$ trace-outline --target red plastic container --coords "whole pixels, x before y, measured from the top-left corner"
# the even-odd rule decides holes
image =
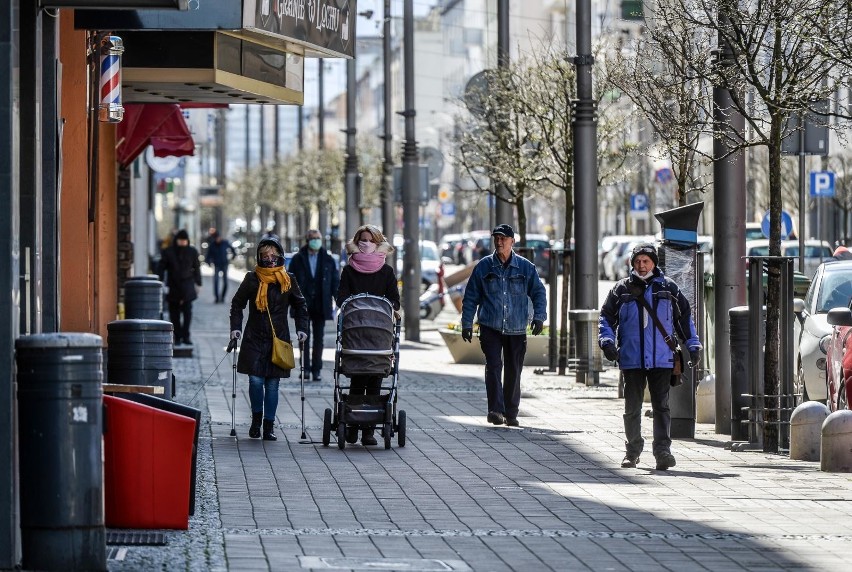
[[[105,523],[107,527],[139,529],[188,529],[190,481],[195,420],[190,418],[112,396],[104,395],[105,408],[104,465]]]

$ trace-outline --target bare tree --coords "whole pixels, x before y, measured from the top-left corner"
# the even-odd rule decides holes
[[[751,139],[730,141],[729,149],[740,149],[746,146],[767,147],[769,160],[770,255],[780,256],[782,195],[781,145],[791,114],[818,113],[813,103],[831,96],[830,80],[840,65],[824,52],[824,39],[804,24],[808,21],[829,21],[839,6],[832,0],[660,0],[656,7],[650,33],[666,51],[677,54],[687,62],[690,73],[730,92],[733,100],[733,109],[721,111],[740,113],[745,119]],[[778,419],[780,384],[779,316],[781,311],[780,288],[781,262],[769,262],[766,307],[766,340],[764,360],[766,405],[764,448],[772,452],[778,449]],[[729,130],[724,136],[736,138],[738,134]],[[710,56],[718,53],[725,57],[717,59]],[[744,98],[749,91],[754,98]]]

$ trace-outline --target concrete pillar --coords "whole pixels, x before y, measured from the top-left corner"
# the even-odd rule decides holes
[[[823,423],[830,413],[827,406],[819,402],[813,401],[807,401],[796,407],[790,418],[790,458],[794,460],[815,461],[820,460],[821,430]]]
[[[821,433],[822,437],[821,444],[821,470],[828,472],[852,472],[852,410],[840,410],[829,415],[823,423]]]

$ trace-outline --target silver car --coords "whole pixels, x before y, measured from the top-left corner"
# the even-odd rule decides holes
[[[827,314],[830,309],[837,307],[848,307],[852,298],[852,261],[831,261],[818,265],[805,299],[794,299],[794,309],[797,318],[794,322],[794,340],[798,341],[795,359],[796,372],[794,393],[801,394],[803,401],[812,400],[824,401],[826,397],[826,354],[833,327],[827,323]]]

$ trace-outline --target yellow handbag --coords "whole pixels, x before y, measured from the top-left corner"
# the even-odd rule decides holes
[[[290,370],[295,369],[295,359],[292,344],[278,338],[277,337],[268,307],[267,312],[273,334],[272,363],[281,369]]]

